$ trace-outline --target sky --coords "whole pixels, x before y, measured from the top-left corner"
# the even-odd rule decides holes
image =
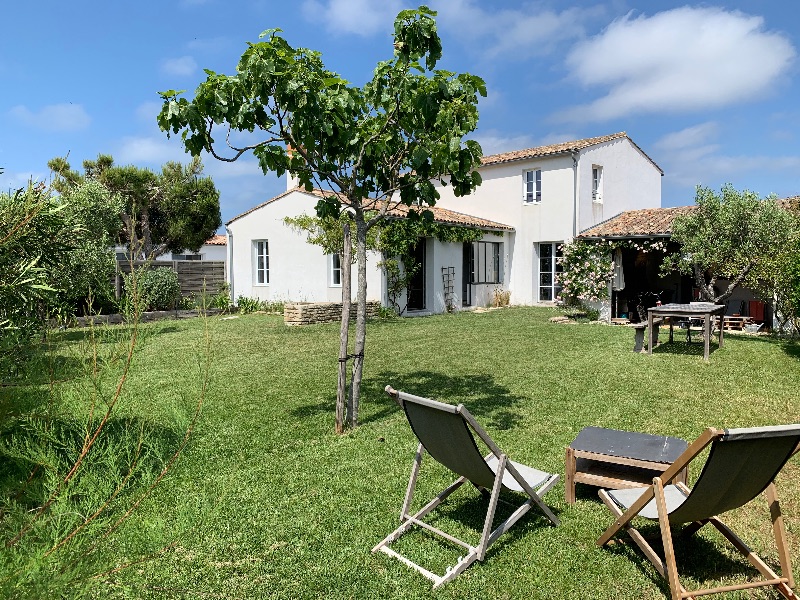
[[[794,0],[733,1],[689,4],[666,1],[528,1],[430,0],[444,48],[439,68],[478,75],[487,82],[488,96],[480,101],[480,121],[474,136],[488,154],[625,131],[662,169],[662,206],[692,205],[697,184],[717,189],[726,183],[765,195],[800,196],[800,9]],[[170,138],[158,129],[159,90],[187,90],[188,96],[206,77],[204,69],[232,75],[247,42],[257,42],[261,31],[279,26],[292,46],[320,50],[325,66],[356,85],[368,81],[376,64],[392,56],[392,24],[397,11],[417,6],[396,0],[142,0],[135,3],[41,1],[12,3],[4,9],[0,55],[0,191],[11,191],[32,180],[49,182],[48,159],[65,155],[74,168],[102,153],[112,155],[118,165],[131,164],[156,170],[168,160],[189,162],[177,135]],[[205,173],[212,177],[219,190],[223,223],[285,190],[285,180],[261,172],[251,155],[230,164],[204,156]]]

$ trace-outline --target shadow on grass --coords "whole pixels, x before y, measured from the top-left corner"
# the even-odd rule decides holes
[[[408,373],[384,372],[363,380],[361,391],[361,411],[359,423],[364,424],[380,421],[397,412],[399,408],[384,392],[386,384],[403,391],[453,404],[463,403],[481,423],[495,429],[507,430],[520,423],[523,417],[512,408],[527,398],[511,394],[508,388],[496,383],[493,377],[485,374],[458,376],[453,376],[431,371],[416,371]],[[329,413],[335,405],[335,395],[329,395],[325,401],[296,407],[291,411],[292,417],[307,418],[322,413]]]
[[[743,557],[732,558],[723,551],[723,546],[733,547],[720,536],[718,543],[697,534],[686,536],[681,529],[672,527],[672,535],[678,572],[680,581],[688,590],[712,587],[720,584],[713,582],[732,577],[741,583],[753,576],[760,577],[757,570],[747,563]],[[618,534],[615,540],[624,542],[606,546],[603,551],[625,556],[635,563],[643,573],[669,598],[670,592],[667,580],[661,576],[632,540],[628,536]],[[663,560],[663,546],[660,541],[660,528],[656,525],[649,525],[638,528]],[[609,525],[612,520],[609,512]],[[780,568],[776,564],[772,568]]]
[[[495,429],[507,430],[518,424],[523,418],[519,412],[512,410],[517,404],[524,401],[524,397],[512,394],[508,388],[497,383],[491,375],[480,374],[457,376],[437,372],[420,370],[401,374],[394,372],[383,372],[364,381],[363,392],[370,398],[382,398],[387,405],[375,413],[368,415],[364,422],[375,421],[382,419],[398,410],[397,406],[385,393],[384,389],[387,384],[402,391],[452,404],[463,403],[482,425],[487,425]]]
[[[672,354],[690,356],[697,356],[701,358],[704,356],[704,344],[702,340],[698,341],[694,340],[690,343],[676,340],[672,342],[662,342],[653,349],[653,354]],[[712,356],[718,348],[717,342],[711,342],[709,350],[709,356]]]

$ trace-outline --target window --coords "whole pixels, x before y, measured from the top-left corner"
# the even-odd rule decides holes
[[[602,195],[602,180],[603,170],[602,166],[593,165],[592,170],[592,201],[598,203],[602,203],[603,200]]]
[[[524,183],[523,198],[524,203],[540,203],[542,198],[541,173],[540,169],[523,171],[523,181]]]
[[[473,247],[472,274],[472,283],[478,284],[487,283],[501,283],[500,270],[500,243],[496,242],[474,242]]]
[[[202,254],[180,254],[172,253],[172,260],[202,260]]]
[[[558,280],[558,274],[562,272],[562,267],[558,259],[562,256],[561,243],[539,243],[539,302],[554,301],[560,292],[561,286]]]
[[[269,284],[269,255],[268,240],[254,240],[255,268],[255,285],[265,285]]]
[[[342,283],[341,258],[341,254],[332,254],[330,257],[330,287],[341,287]]]

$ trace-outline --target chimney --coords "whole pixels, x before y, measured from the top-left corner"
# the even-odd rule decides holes
[[[287,170],[286,175],[287,182],[286,183],[286,190],[288,191],[293,189],[299,185],[299,178],[293,175]],[[287,154],[291,160],[293,154],[293,150],[291,145],[287,143]]]

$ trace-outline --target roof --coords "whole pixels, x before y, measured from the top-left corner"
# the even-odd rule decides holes
[[[457,226],[471,227],[479,229],[507,231],[514,231],[513,227],[501,223],[435,206],[415,207],[420,211],[429,210],[433,215],[434,221],[441,223]],[[305,188],[295,187],[276,196],[238,215],[226,223],[227,225],[265,206],[283,198],[293,192],[297,192],[322,198],[336,193],[315,188],[309,192]],[[391,218],[405,218],[412,207],[404,205],[398,205],[388,211],[387,215]]]
[[[604,238],[653,237],[671,237],[671,228],[676,217],[694,211],[696,206],[688,206],[665,208],[654,208],[625,211],[611,218],[581,232],[578,237],[583,239]]]
[[[470,227],[479,229],[507,231],[512,231],[515,229],[508,225],[482,218],[466,214],[435,206],[414,207],[410,207],[406,205],[399,205],[387,211],[387,216],[391,218],[405,218],[410,210],[414,209],[419,212],[427,210],[433,214],[434,221],[450,225]]]
[[[650,162],[654,165],[663,176],[663,170],[624,132],[619,132],[614,134],[548,145],[485,156],[481,158],[482,166],[496,165],[516,161],[576,152],[589,147],[621,139],[626,139]]]
[[[647,237],[671,237],[673,221],[680,215],[688,214],[696,209],[696,205],[676,207],[640,209],[623,212],[581,232],[578,237],[585,239]],[[800,212],[800,196],[777,200],[778,204],[789,210]]]
[[[206,245],[223,246],[227,245],[227,237],[224,235],[215,234],[203,244]]]

